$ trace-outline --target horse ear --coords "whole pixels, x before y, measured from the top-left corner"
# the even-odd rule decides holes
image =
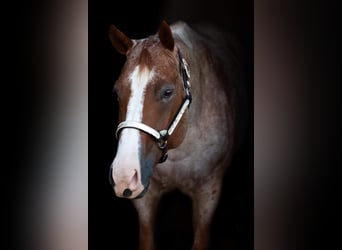
[[[123,33],[113,25],[111,25],[109,29],[109,36],[112,46],[120,53],[125,55],[129,49],[133,46],[133,43],[131,39],[129,38]]]
[[[158,34],[159,36],[159,38],[163,46],[171,51],[173,51],[174,47],[174,39],[170,28],[168,24],[163,20],[160,26]]]

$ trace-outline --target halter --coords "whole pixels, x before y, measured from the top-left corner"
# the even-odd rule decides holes
[[[192,96],[190,90],[190,81],[189,83],[190,75],[190,70],[188,65],[186,61],[182,56],[179,49],[178,50],[179,63],[180,71],[183,81],[183,85],[185,93],[185,97],[184,97],[181,105],[168,128],[163,130],[159,131],[143,123],[138,122],[134,121],[125,121],[120,123],[117,127],[116,134],[117,139],[120,131],[125,128],[132,128],[140,130],[150,135],[156,139],[159,148],[162,150],[163,154],[159,162],[160,163],[165,162],[168,156],[167,151],[167,141],[169,137],[174,131],[182,117],[185,111],[190,105],[192,100]]]

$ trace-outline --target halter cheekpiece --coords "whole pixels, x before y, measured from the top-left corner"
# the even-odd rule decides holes
[[[165,162],[168,156],[167,151],[167,141],[169,137],[174,131],[182,117],[187,108],[190,106],[192,99],[190,88],[190,71],[189,66],[186,61],[182,56],[180,51],[178,48],[178,53],[180,73],[183,80],[183,85],[185,93],[185,97],[184,97],[181,105],[168,128],[167,129],[158,131],[147,125],[143,123],[132,121],[125,121],[120,123],[117,128],[116,133],[117,138],[120,131],[125,128],[132,128],[140,130],[150,135],[156,139],[159,148],[162,150],[163,154],[159,162],[160,163]]]

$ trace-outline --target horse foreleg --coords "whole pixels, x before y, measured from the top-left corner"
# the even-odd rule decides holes
[[[221,185],[221,181],[207,183],[199,188],[193,196],[193,217],[194,237],[194,241],[193,245],[192,250],[204,250],[208,248],[209,239],[210,235],[210,226],[219,198]]]
[[[156,211],[158,203],[160,199],[160,196],[151,190],[144,195],[144,197],[133,201],[134,206],[135,206],[138,213],[139,221],[139,250],[152,250],[155,248],[154,243],[154,224],[156,215]]]

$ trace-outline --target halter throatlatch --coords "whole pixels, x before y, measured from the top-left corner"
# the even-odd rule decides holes
[[[185,97],[184,97],[181,105],[168,128],[167,129],[158,131],[147,125],[143,123],[134,121],[125,121],[120,123],[117,128],[116,133],[116,137],[118,138],[119,133],[122,129],[127,128],[132,128],[140,130],[150,135],[156,139],[159,148],[162,150],[163,154],[159,162],[160,163],[165,162],[168,156],[167,151],[167,141],[169,137],[174,131],[181,119],[183,115],[186,110],[190,105],[192,100],[192,96],[190,90],[190,81],[189,83],[190,75],[190,70],[188,65],[186,61],[182,56],[179,49],[178,50],[179,63],[180,71],[183,81],[183,85],[185,93]]]

